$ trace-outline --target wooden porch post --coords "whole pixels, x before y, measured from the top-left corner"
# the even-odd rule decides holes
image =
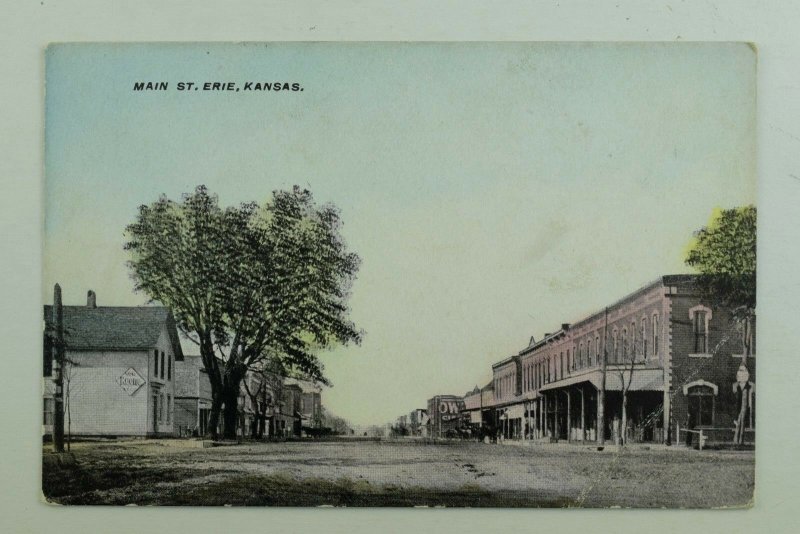
[[[584,442],[586,441],[585,416],[585,394],[584,387],[582,386],[580,387],[581,405],[581,441]]]
[[[568,387],[565,392],[567,397],[567,442],[571,442],[572,433],[571,432],[571,397],[570,390]]]

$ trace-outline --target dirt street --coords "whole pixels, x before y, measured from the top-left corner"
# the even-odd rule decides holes
[[[459,442],[432,444],[414,441],[248,443],[224,447],[196,448],[196,442],[171,440],[100,443],[77,443],[72,448],[76,463],[60,467],[46,462],[43,469],[43,492],[50,502],[68,504],[123,504],[404,506],[671,507],[707,507],[746,506],[752,499],[754,476],[754,453],[748,452],[629,448],[619,452],[612,446],[600,452],[593,448],[562,444],[543,444],[520,446]]]

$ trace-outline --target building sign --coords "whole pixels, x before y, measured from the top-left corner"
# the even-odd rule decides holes
[[[439,402],[438,410],[442,421],[447,421],[459,419],[463,408],[463,401],[443,401],[445,400]]]
[[[129,368],[116,380],[120,387],[130,395],[132,395],[147,382],[146,380],[139,375],[133,368]]]

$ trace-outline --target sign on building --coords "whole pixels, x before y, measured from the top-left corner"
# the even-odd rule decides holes
[[[123,390],[132,395],[147,382],[146,380],[137,373],[135,369],[129,367],[117,380],[117,382]]]

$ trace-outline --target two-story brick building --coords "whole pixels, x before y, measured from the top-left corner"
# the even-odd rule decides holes
[[[558,439],[574,441],[606,439],[618,440],[622,432],[623,391],[627,400],[625,438],[630,441],[671,443],[696,438],[698,428],[712,441],[727,441],[731,439],[742,396],[747,396],[746,441],[754,439],[755,364],[748,364],[749,377],[745,386],[737,385],[737,372],[742,360],[742,341],[729,310],[713,307],[702,299],[694,284],[694,275],[667,275],[660,278],[599,311],[544,335],[538,342],[533,339],[520,352],[493,365],[491,405],[499,432],[507,439]]]

